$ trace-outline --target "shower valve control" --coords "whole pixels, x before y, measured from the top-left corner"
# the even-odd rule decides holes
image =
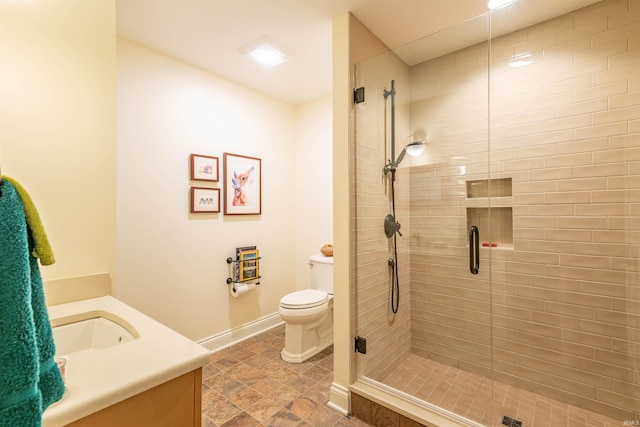
[[[402,233],[400,232],[401,224],[395,220],[395,218],[392,214],[388,214],[385,218],[384,223],[384,227],[385,233],[387,237],[392,237],[396,233],[402,237]]]

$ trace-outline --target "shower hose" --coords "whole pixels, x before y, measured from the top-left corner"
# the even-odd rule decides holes
[[[393,232],[393,238],[394,256],[392,264],[391,291],[391,308],[393,313],[396,314],[398,312],[400,292],[399,287],[398,255],[397,246],[397,235],[399,231]],[[391,184],[392,208],[392,213],[395,222],[396,215],[395,208],[395,194],[394,185],[395,177],[392,175]]]

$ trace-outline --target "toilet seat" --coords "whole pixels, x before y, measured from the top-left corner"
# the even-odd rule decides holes
[[[280,302],[280,307],[288,309],[306,309],[320,306],[326,303],[328,298],[327,292],[314,289],[308,289],[304,290],[298,291],[285,295]]]

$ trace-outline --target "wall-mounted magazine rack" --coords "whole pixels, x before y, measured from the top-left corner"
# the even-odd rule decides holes
[[[259,284],[260,275],[259,263],[261,258],[259,255],[259,251],[256,246],[249,246],[236,248],[236,254],[235,259],[229,256],[226,261],[230,266],[230,275],[227,279],[226,284],[248,282],[255,281],[259,281],[255,284]]]

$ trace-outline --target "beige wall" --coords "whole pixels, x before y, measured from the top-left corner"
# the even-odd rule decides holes
[[[324,99],[296,108],[126,40],[118,38],[118,237],[117,250],[118,270],[115,293],[118,298],[194,340],[202,340],[261,319],[277,315],[279,299],[287,293],[308,285],[307,258],[331,240],[331,180],[325,179],[331,156],[330,134],[331,130],[330,99]],[[262,164],[262,216],[227,216],[220,214],[188,214],[189,175],[188,160],[190,153],[218,156],[221,176],[224,152],[261,158]],[[233,255],[236,246],[257,245],[261,252],[261,286],[237,299],[230,296],[226,279],[230,275],[226,258]],[[217,184],[190,182],[195,186],[214,186],[224,191],[223,179]],[[314,162],[312,168],[295,166]],[[296,283],[297,276],[307,283]]]
[[[334,252],[334,380],[330,390],[330,398],[329,405],[345,414],[350,412],[350,399],[349,386],[355,377],[353,369],[353,339],[355,327],[351,305],[353,284],[351,278],[352,237],[351,232],[351,205],[352,184],[349,166],[351,162],[351,116],[352,94],[350,47],[350,14],[345,14],[335,18],[332,22],[333,98],[332,106],[333,122],[332,130],[333,148],[333,230]]]
[[[58,262],[41,270],[46,281],[109,273],[117,297],[193,339],[203,339],[267,317],[277,320],[277,304],[285,293],[308,285],[305,260],[331,239],[332,218],[331,183],[324,171],[331,166],[331,106],[329,97],[295,108],[126,41],[116,42],[114,1],[54,2],[0,2],[1,110],[0,135],[2,172],[17,179],[28,189],[38,207]],[[223,151],[263,158],[263,216],[255,217],[196,216],[188,214],[188,156],[192,152],[219,156],[221,172]],[[230,299],[225,281],[228,275],[226,260],[237,245],[256,243],[263,252],[263,287],[242,300]],[[312,162],[317,168],[307,168],[305,178],[298,181],[296,164]],[[314,204],[309,203],[308,183],[315,183]],[[116,154],[116,122],[119,141]]]
[[[105,0],[93,2],[25,2],[1,1],[0,6],[0,131],[2,173],[17,179],[31,195],[38,209],[52,245],[57,262],[41,269],[44,280],[64,278],[104,272],[113,274],[115,267],[115,89],[115,1]]]
[[[632,419],[638,408],[640,389],[637,385],[639,305],[638,246],[636,212],[639,199],[637,172],[640,143],[640,3],[626,0],[610,0],[492,41],[491,71],[490,146],[486,138],[486,46],[472,47],[412,68],[412,126],[427,126],[431,142],[423,166],[412,168],[412,241],[411,254],[413,311],[412,326],[413,352],[465,369],[491,376],[501,381],[620,419]],[[466,197],[465,181],[490,178],[512,178],[512,197],[484,199],[493,206],[499,204],[513,209],[513,240],[497,238],[497,249],[482,249],[481,272],[476,278],[468,274],[468,250],[466,246],[467,207],[484,202]],[[516,70],[507,66],[510,56],[531,51],[534,64]],[[487,171],[487,148],[491,161]]]
[[[295,155],[294,165],[279,165],[283,173],[290,175],[290,187],[295,190],[295,227],[290,226],[285,233],[295,230],[296,246],[296,255],[295,264],[297,289],[305,289],[310,286],[309,255],[319,253],[323,244],[333,244],[333,204],[332,195],[333,189],[332,162],[332,97],[328,96],[296,107],[295,120],[295,138],[292,144]]]

